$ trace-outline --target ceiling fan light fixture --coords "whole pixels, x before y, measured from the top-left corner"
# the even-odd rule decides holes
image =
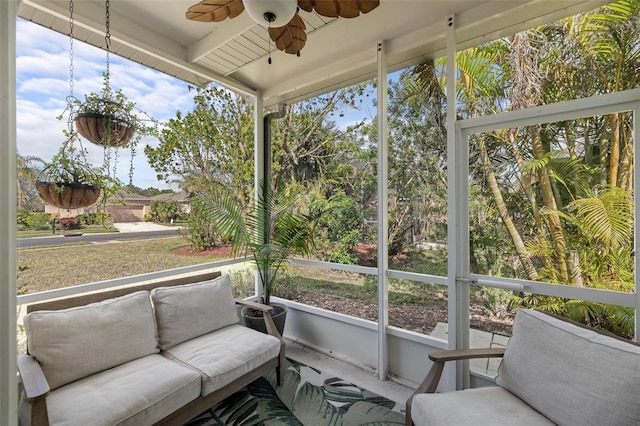
[[[297,9],[297,0],[243,0],[243,4],[250,17],[257,23],[262,26],[276,28],[281,27],[289,23],[295,14]]]

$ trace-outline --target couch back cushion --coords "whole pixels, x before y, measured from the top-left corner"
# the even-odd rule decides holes
[[[640,424],[640,346],[598,332],[536,311],[521,309],[517,313],[513,328],[513,336],[508,345],[500,367],[497,383],[522,399],[553,422],[560,425],[605,425]]]
[[[134,293],[92,304],[55,311],[35,311],[25,316],[24,323],[27,339],[28,352],[38,360],[52,390],[66,384],[93,374],[159,351],[154,317],[148,291],[140,291]]]
[[[238,323],[239,319],[228,276],[225,275],[210,281],[173,287],[160,287],[152,290],[151,295],[157,323],[160,348],[164,350],[183,342],[230,325]]]

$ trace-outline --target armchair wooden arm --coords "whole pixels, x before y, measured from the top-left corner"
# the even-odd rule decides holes
[[[429,354],[429,358],[433,363],[426,377],[407,401],[406,406],[406,425],[410,426],[413,424],[411,418],[411,408],[413,397],[418,394],[423,393],[435,393],[443,371],[446,362],[451,361],[464,360],[482,358],[488,358],[503,357],[505,350],[504,348],[476,348],[472,349],[436,351]]]
[[[17,358],[17,366],[23,386],[25,401],[29,404],[30,413],[29,417],[32,425],[48,425],[48,415],[46,403],[46,398],[50,391],[50,388],[39,363],[32,356],[25,354],[20,354]]]
[[[239,305],[251,308],[262,312],[267,333],[276,337],[280,340],[281,344],[279,359],[279,365],[277,368],[277,385],[280,386],[284,380],[284,368],[286,360],[284,340],[278,331],[271,316],[271,310],[272,312],[274,307],[260,303],[239,299],[234,300]]]

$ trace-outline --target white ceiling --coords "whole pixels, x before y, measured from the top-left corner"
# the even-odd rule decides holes
[[[387,63],[391,71],[444,55],[448,17],[455,13],[458,48],[463,49],[567,16],[591,10],[611,0],[380,0],[380,6],[369,13],[353,19],[333,19],[301,11],[307,30],[308,38],[299,58],[271,48],[272,65],[267,64],[269,45],[266,29],[255,24],[245,11],[236,18],[218,23],[191,22],[184,17],[185,11],[198,0],[110,0],[111,51],[122,56],[197,85],[215,81],[241,93],[252,95],[260,94],[267,108],[280,103],[290,103],[373,77],[376,73],[377,43],[384,39],[387,52]],[[74,37],[96,46],[104,47],[104,0],[74,0]],[[22,0],[18,16],[65,34],[69,31],[69,2],[57,0]]]

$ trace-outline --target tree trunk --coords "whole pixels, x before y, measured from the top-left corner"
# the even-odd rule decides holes
[[[548,224],[554,246],[556,264],[562,280],[566,281],[568,278],[568,273],[565,258],[566,243],[560,218],[557,212],[557,206],[550,178],[546,167],[540,167],[538,173],[539,186],[542,197],[543,205],[547,211]],[[532,148],[534,159],[541,160],[546,155],[537,126],[528,126],[528,130],[531,136]]]
[[[507,231],[510,236],[522,265],[527,275],[528,279],[533,280],[538,280],[538,274],[530,258],[528,257],[524,243],[509,214],[507,207],[500,190],[495,174],[491,165],[489,156],[483,139],[480,137],[478,146],[486,178],[500,216]]]
[[[618,172],[620,157],[620,135],[621,113],[614,113],[610,115],[612,133],[610,142],[609,165],[609,184],[612,186],[618,186]]]

